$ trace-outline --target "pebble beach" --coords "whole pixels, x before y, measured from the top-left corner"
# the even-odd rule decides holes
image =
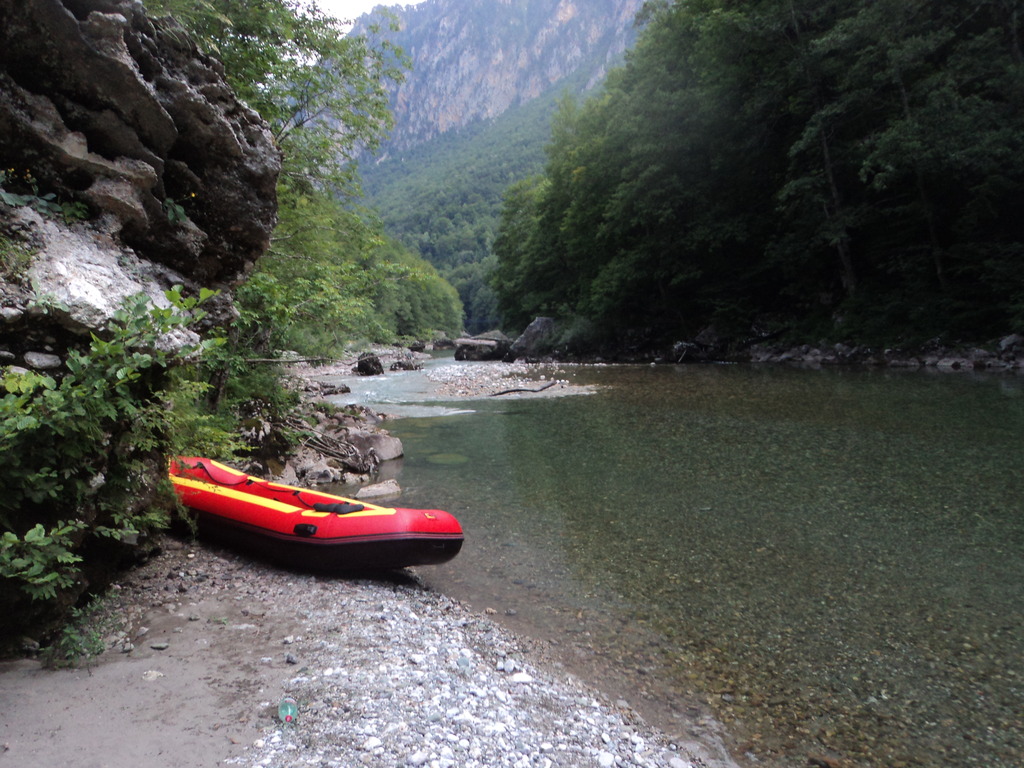
[[[0,670],[3,695],[22,701],[0,728],[0,765],[42,766],[238,766],[244,768],[330,768],[420,766],[431,768],[729,768],[734,765],[719,742],[706,741],[674,742],[642,720],[623,702],[613,702],[558,667],[540,641],[519,637],[451,599],[424,587],[412,569],[376,578],[328,578],[282,570],[187,539],[167,537],[160,554],[130,574],[103,601],[98,623],[106,628],[105,651],[84,669],[47,671],[26,660]],[[294,724],[280,722],[277,705],[288,696],[299,706]],[[95,755],[96,762],[78,762],[82,754]]]

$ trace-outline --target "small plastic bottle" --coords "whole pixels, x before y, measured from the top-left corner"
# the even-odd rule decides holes
[[[297,714],[297,704],[294,698],[286,696],[281,701],[279,705],[278,712],[279,719],[284,723],[289,724],[294,724]]]

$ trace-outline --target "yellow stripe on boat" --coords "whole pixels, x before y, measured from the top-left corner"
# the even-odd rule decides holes
[[[175,485],[211,493],[257,505],[269,510],[286,514],[298,514],[303,517],[324,518],[335,513],[323,512],[256,495],[247,491],[223,486],[218,484],[180,475],[174,475],[170,478]],[[387,516],[396,514],[396,509],[355,502],[364,505],[363,511],[345,513],[344,518]],[[296,489],[301,491],[306,489]]]

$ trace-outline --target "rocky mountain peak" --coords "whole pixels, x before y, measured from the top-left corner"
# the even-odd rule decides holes
[[[495,118],[510,108],[535,98],[573,77],[576,90],[585,90],[601,81],[635,38],[634,18],[645,0],[427,0],[419,5],[390,9],[398,18],[400,31],[383,33],[412,59],[412,69],[404,83],[397,88],[392,101],[396,124],[389,146],[392,151],[404,149],[475,122]],[[357,21],[355,33],[366,32],[379,15],[377,11]]]

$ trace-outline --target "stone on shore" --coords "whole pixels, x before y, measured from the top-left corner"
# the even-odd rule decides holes
[[[460,338],[455,341],[456,348],[455,359],[461,361],[482,361],[501,360],[507,355],[512,343],[510,339],[499,331],[491,331],[474,337]]]
[[[350,444],[362,455],[367,455],[372,451],[380,462],[397,459],[405,454],[401,440],[384,432],[378,431],[373,432],[360,429],[350,428],[345,430],[346,434],[345,440]]]
[[[397,481],[393,479],[390,479],[385,481],[360,488],[355,494],[355,498],[366,500],[397,496],[401,495],[401,489]]]
[[[554,319],[549,317],[536,317],[511,346],[504,358],[505,362],[513,362],[518,359],[530,359],[535,358],[548,351],[552,343],[556,330],[556,323]]]

